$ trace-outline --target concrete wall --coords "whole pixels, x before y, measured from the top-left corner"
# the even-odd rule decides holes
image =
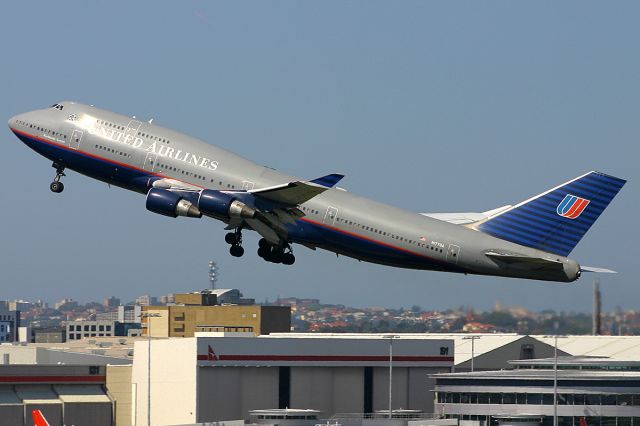
[[[289,408],[310,409],[320,410],[324,416],[328,417],[336,413],[351,413],[362,412],[364,407],[364,367],[291,367],[291,387],[290,398],[291,404]]]
[[[278,384],[279,372],[278,368],[250,367],[198,367],[198,397],[197,408],[198,412],[196,421],[203,422],[244,419],[249,420],[248,410],[278,408]]]
[[[106,388],[111,398],[115,400],[115,426],[130,426],[132,423],[132,365],[119,366],[109,365],[107,367]]]
[[[153,341],[151,357],[151,420],[152,424],[167,424],[194,423],[196,419],[196,388],[197,378],[196,339],[168,339]],[[136,390],[132,398],[135,402],[136,412],[136,424],[146,424],[147,412],[148,347],[146,341],[137,341],[134,346],[135,356],[132,372],[132,382]]]

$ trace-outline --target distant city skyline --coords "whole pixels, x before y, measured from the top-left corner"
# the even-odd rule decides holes
[[[6,117],[64,100],[75,100],[130,115],[190,134],[256,161],[305,178],[344,172],[343,186],[351,192],[418,212],[484,211],[520,201],[589,170],[600,170],[630,181],[570,256],[583,264],[616,269],[620,274],[600,277],[604,311],[635,308],[639,299],[635,218],[640,211],[639,81],[640,3],[629,1],[610,3],[568,1],[564,3],[337,2],[219,3],[142,1],[120,8],[91,3],[6,3],[0,18],[0,45],[7,61],[0,71],[3,90],[0,117]],[[0,177],[5,184],[5,208],[0,209],[0,298],[101,300],[108,294],[128,301],[145,294],[159,295],[209,286],[208,261],[215,260],[221,272],[216,287],[236,287],[257,300],[291,294],[354,306],[421,306],[432,310],[464,305],[486,310],[497,301],[534,310],[591,311],[592,274],[571,285],[394,269],[295,246],[296,264],[289,268],[267,263],[256,257],[257,235],[245,233],[246,254],[241,260],[229,257],[222,224],[210,220],[170,219],[146,211],[143,197],[68,172],[63,195],[49,193],[54,168],[16,139],[5,126],[0,163]],[[25,32],[20,18],[29,16],[30,30]]]

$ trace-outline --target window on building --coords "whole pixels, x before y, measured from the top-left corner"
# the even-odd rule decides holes
[[[586,405],[601,405],[601,395],[593,395],[590,394],[586,395]]]
[[[617,405],[627,406],[631,406],[632,404],[632,395],[617,395]]]
[[[535,357],[535,352],[534,345],[532,344],[523,344],[521,345],[520,354],[520,358],[521,360],[534,359]]]
[[[542,395],[540,394],[526,394],[526,403],[532,405],[538,405],[542,403]]]
[[[505,404],[515,404],[516,402],[516,394],[512,393],[504,393],[502,397],[502,403]]]

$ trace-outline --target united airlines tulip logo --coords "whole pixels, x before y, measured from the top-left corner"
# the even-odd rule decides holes
[[[583,212],[587,206],[591,201],[574,195],[567,194],[557,207],[557,214],[563,217],[571,219],[575,219],[579,217]]]

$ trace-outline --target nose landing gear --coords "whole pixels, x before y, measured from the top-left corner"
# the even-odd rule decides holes
[[[64,189],[64,184],[60,181],[63,176],[65,176],[64,170],[64,166],[54,162],[52,165],[56,170],[56,175],[53,181],[50,185],[50,190],[55,193],[61,193]]]
[[[241,228],[237,228],[234,232],[230,232],[225,235],[225,241],[231,245],[229,251],[232,256],[237,257],[241,257],[244,253],[244,249],[241,244],[242,244],[242,237]]]

